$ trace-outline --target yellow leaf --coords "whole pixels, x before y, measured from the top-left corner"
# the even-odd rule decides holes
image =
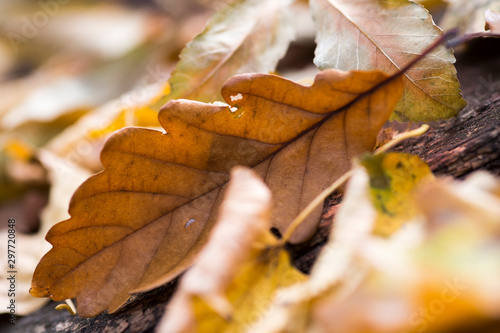
[[[500,316],[500,296],[497,279],[500,273],[500,199],[500,178],[479,170],[461,181],[446,179],[438,179],[424,184],[417,193],[417,202],[420,209],[425,215],[428,225],[428,241],[413,252],[412,258],[420,268],[422,277],[416,291],[420,296],[419,300],[422,304],[435,319],[431,321],[420,318],[419,328],[426,324],[430,332],[440,332],[462,326],[464,322],[480,325]]]
[[[318,30],[315,63],[320,69],[333,68],[345,70],[378,69],[391,73],[396,72],[426,49],[442,32],[433,22],[428,12],[421,5],[408,0],[388,1],[377,0],[373,1],[325,0],[311,0],[311,6]],[[467,104],[460,95],[460,88],[453,63],[455,59],[451,51],[441,45],[428,54],[405,74],[405,88],[402,100],[396,106],[393,116],[396,120],[408,121],[433,120],[452,117]]]
[[[118,98],[107,103],[91,111],[46,144],[44,148],[66,159],[72,163],[85,167],[96,172],[101,170],[102,166],[99,160],[99,154],[106,139],[115,131],[127,126],[159,127],[158,112],[151,107],[162,97],[165,88],[168,92],[169,85],[164,83],[156,83],[127,92]]]
[[[235,76],[223,87],[222,94],[230,106],[182,100],[169,101],[159,114],[159,120],[166,132],[137,128],[126,128],[115,133],[108,141],[101,154],[104,171],[92,177],[77,190],[70,205],[70,219],[57,225],[48,232],[47,239],[54,247],[41,261],[35,272],[31,294],[40,297],[52,297],[55,301],[77,297],[78,313],[83,316],[93,316],[104,310],[115,311],[127,300],[132,290],[146,290],[165,283],[186,269],[205,242],[212,226],[232,167],[236,165],[250,166],[267,181],[276,199],[273,224],[283,232],[299,212],[330,183],[348,170],[350,159],[374,148],[377,133],[388,118],[402,91],[400,77],[390,77],[379,72],[328,70],[318,74],[313,86],[303,86],[273,75],[253,74]],[[290,241],[297,242],[306,239],[314,232],[321,212],[319,207],[298,229]]]
[[[417,2],[421,4],[432,13],[434,9],[435,10],[438,10],[445,6],[447,0],[417,0],[414,2]]]
[[[16,159],[23,161],[29,161],[34,155],[34,149],[28,145],[24,142],[17,139],[12,138],[7,141],[3,147],[0,147],[10,156]]]

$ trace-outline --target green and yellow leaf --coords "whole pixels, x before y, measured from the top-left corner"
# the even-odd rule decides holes
[[[431,45],[443,32],[434,24],[430,15],[421,5],[408,0],[387,1],[375,0],[352,1],[348,0],[312,0],[310,4],[317,27],[317,45],[315,63],[320,69],[333,68],[344,70],[368,70],[377,69],[392,73],[396,72]],[[460,95],[460,87],[453,64],[455,59],[452,53],[444,44],[436,48],[404,74],[405,87],[403,97],[396,107],[392,119],[404,121],[426,121],[452,117],[467,104]]]
[[[410,221],[419,213],[413,198],[415,188],[425,177],[432,177],[430,170],[426,163],[416,156],[405,154],[390,153],[371,156],[367,155],[362,161],[362,165],[366,168],[370,178],[370,195],[374,205],[378,212],[374,228],[374,233],[381,236],[389,236],[400,228],[403,223]]]

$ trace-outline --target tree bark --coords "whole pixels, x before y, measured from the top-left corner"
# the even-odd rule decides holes
[[[478,40],[468,45],[469,49],[462,54],[457,63],[457,69],[464,96],[469,104],[456,118],[430,123],[431,129],[420,137],[405,141],[393,150],[416,154],[429,164],[432,171],[439,176],[452,176],[461,179],[476,170],[487,170],[497,175],[500,173],[500,63],[497,58],[500,54],[498,42],[487,40]],[[53,301],[40,310],[24,318],[19,318],[12,332],[115,332],[153,332],[157,324],[165,312],[165,307],[174,291],[178,282],[174,281],[166,285],[147,293],[134,295],[122,309],[113,314],[102,314],[94,318],[83,318],[76,316],[71,316],[65,311],[56,311]],[[317,232],[307,243],[288,247],[295,265],[304,272],[308,272],[322,247],[327,240],[333,217],[341,198],[341,194],[334,194],[325,201],[323,216]]]

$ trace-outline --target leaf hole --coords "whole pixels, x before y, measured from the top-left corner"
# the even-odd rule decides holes
[[[277,228],[273,227],[270,230],[270,232],[274,235],[279,239],[283,238],[282,237],[282,234],[281,233]]]
[[[242,94],[240,93],[238,93],[238,94],[230,96],[230,98],[231,102],[238,101],[238,100],[242,100],[243,98]]]

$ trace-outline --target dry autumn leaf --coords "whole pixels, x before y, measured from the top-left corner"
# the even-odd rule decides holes
[[[175,295],[168,305],[166,315],[156,332],[240,332],[251,326],[256,319],[260,317],[262,309],[268,306],[277,288],[295,283],[304,279],[304,275],[291,266],[289,257],[278,241],[270,232],[271,192],[255,174],[248,169],[238,168],[231,172],[231,178],[221,208],[220,216],[207,244],[200,253],[193,266],[183,277]]]
[[[487,9],[484,14],[485,18],[485,30],[489,30],[493,33],[498,34],[500,34],[500,12],[496,12],[491,10],[492,9]]]
[[[497,12],[500,12],[500,0],[476,0],[472,1],[466,0],[448,0],[449,4],[446,11],[443,16],[442,20],[440,21],[440,25],[443,29],[460,28],[464,33],[471,34],[485,31],[485,11],[490,10]]]
[[[166,98],[171,99],[184,98],[207,102],[221,99],[220,88],[227,79],[234,75],[244,73],[267,73],[275,70],[276,64],[283,57],[294,34],[294,30],[288,0],[269,1],[265,0],[238,0],[216,13],[209,21],[204,31],[193,39],[180,54],[180,60],[175,69],[170,80],[172,92]]]
[[[32,295],[60,300],[77,297],[79,315],[93,316],[105,310],[115,311],[128,299],[130,291],[150,289],[168,281],[187,268],[204,244],[215,219],[224,186],[229,179],[229,170],[236,165],[250,166],[265,179],[276,199],[274,224],[283,232],[299,211],[331,182],[348,170],[350,159],[373,148],[378,131],[388,118],[402,91],[402,79],[378,72],[328,70],[318,74],[313,86],[303,86],[273,75],[259,74],[237,76],[228,81],[221,92],[231,106],[180,100],[170,101],[159,114],[159,120],[166,132],[136,128],[126,128],[114,134],[105,145],[101,157],[105,170],[86,181],[74,194],[70,207],[72,218],[57,225],[48,232],[47,239],[54,247],[41,261],[35,272],[31,291]],[[314,232],[321,211],[319,207],[290,239],[295,242],[304,240]]]
[[[334,68],[345,70],[358,69],[379,69],[393,74],[417,55],[421,54],[442,32],[433,22],[429,13],[420,5],[409,0],[389,1],[311,0],[310,4],[317,26],[317,45],[315,62],[319,69]],[[434,120],[454,116],[466,103],[461,97],[460,88],[453,63],[455,59],[451,51],[443,45],[436,48],[415,66],[405,73],[405,89],[403,97],[394,111],[393,119],[406,121]]]

